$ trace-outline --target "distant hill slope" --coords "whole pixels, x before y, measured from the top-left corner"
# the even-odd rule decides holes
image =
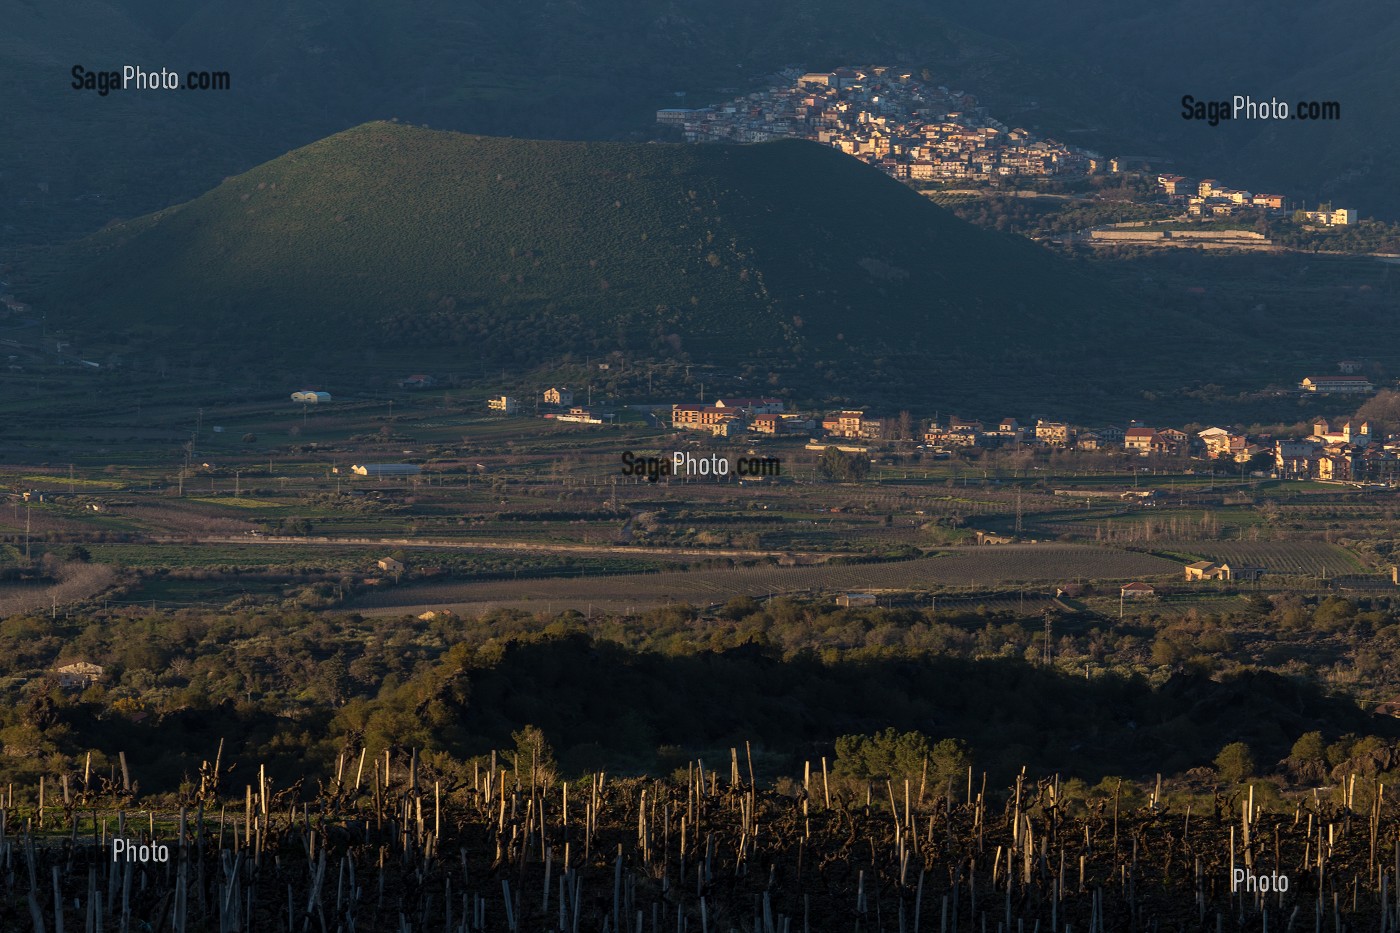
[[[347,126],[386,117],[471,132],[549,138],[647,138],[656,107],[709,104],[761,86],[780,68],[881,62],[930,72],[937,82],[974,92],[999,119],[1114,155],[1153,155],[1176,160],[1154,166],[1311,201],[1326,198],[1388,219],[1400,218],[1400,124],[1392,55],[1400,36],[1400,19],[1374,0],[1282,0],[1246,14],[1221,16],[1201,0],[1085,0],[1067,17],[1058,5],[1026,0],[989,4],[932,4],[918,0],[771,0],[761,5],[741,0],[571,0],[368,2],[364,0],[186,0],[77,0],[62,5],[0,0],[0,62],[7,132],[0,153],[0,246],[56,242],[193,197],[219,179]],[[1345,118],[1337,122],[1256,122],[1213,127],[1179,118],[1182,94],[1212,99],[1238,94],[1341,101]],[[69,88],[73,64],[99,70],[127,65],[230,71],[233,89],[225,93],[128,93],[101,97]]]
[[[920,395],[963,394],[992,368],[998,382],[1018,384],[1080,378],[1068,363],[1091,357],[1118,325],[1135,319],[1069,263],[1022,239],[976,229],[879,172],[830,148],[797,140],[741,147],[552,142],[476,137],[379,122],[334,135],[229,180],[192,202],[104,231],[74,247],[39,299],[55,317],[90,334],[141,335],[166,344],[218,347],[232,359],[266,362],[306,356],[359,360],[358,351],[384,346],[418,347],[427,359],[443,358],[525,365],[573,354],[627,353],[726,362],[757,358],[801,363],[839,383],[868,385],[883,376],[918,384]]]

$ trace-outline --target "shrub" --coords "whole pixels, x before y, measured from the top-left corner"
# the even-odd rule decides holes
[[[1215,758],[1215,766],[1222,779],[1231,783],[1239,783],[1254,774],[1256,765],[1254,756],[1248,745],[1242,742],[1234,742],[1225,746]]]

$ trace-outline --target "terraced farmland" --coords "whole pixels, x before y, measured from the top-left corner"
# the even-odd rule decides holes
[[[1118,549],[1086,545],[1042,544],[950,549],[916,560],[874,564],[742,568],[572,579],[556,578],[403,588],[360,598],[354,608],[378,614],[391,614],[422,606],[454,606],[482,609],[499,606],[528,606],[625,608],[672,602],[685,602],[702,605],[720,603],[736,596],[761,597],[792,592],[895,591],[949,587],[995,587],[1026,583],[1049,583],[1082,580],[1124,580],[1175,575],[1180,565],[1159,557]]]

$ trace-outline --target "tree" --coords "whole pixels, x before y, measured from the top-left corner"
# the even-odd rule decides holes
[[[1238,783],[1254,775],[1256,764],[1254,756],[1247,744],[1241,742],[1227,744],[1216,757],[1215,762],[1216,768],[1222,779],[1230,783]]]
[[[818,472],[825,480],[843,482],[858,481],[868,476],[870,468],[869,459],[859,454],[847,455],[835,447],[826,447],[818,458]]]
[[[934,745],[930,754],[930,780],[935,786],[944,784],[966,774],[971,761],[966,744],[959,739],[947,738]]]
[[[1291,748],[1290,757],[1299,761],[1308,762],[1325,760],[1326,754],[1326,747],[1321,732],[1314,731],[1301,735]]]
[[[749,596],[736,596],[727,601],[720,611],[720,615],[730,620],[737,621],[760,612],[761,608],[758,602]]]
[[[873,735],[846,735],[837,739],[835,769],[838,774],[857,778],[870,779],[875,778],[892,781],[910,779],[916,782],[922,776],[925,763],[935,755],[927,736],[915,731],[900,734],[892,727]],[[960,749],[940,744],[942,761],[953,761]]]
[[[523,786],[526,782],[532,788],[541,784],[548,786],[557,778],[557,765],[552,748],[547,741],[542,730],[535,726],[526,724],[521,730],[512,733],[511,739],[515,742],[515,750],[509,753],[514,767]]]

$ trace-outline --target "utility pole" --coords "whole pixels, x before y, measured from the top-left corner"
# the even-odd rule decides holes
[[[235,497],[241,497],[241,470],[235,470]]]

